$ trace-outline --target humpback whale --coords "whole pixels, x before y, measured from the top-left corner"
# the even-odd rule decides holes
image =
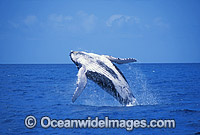
[[[77,82],[77,87],[72,98],[72,102],[76,102],[75,101],[81,94],[85,87],[87,83],[87,79],[89,79],[93,81],[97,84],[103,89],[115,98],[120,103],[125,106],[132,106],[137,104],[136,100],[131,91],[128,83],[126,79],[122,73],[117,67],[114,63],[121,64],[132,62],[136,62],[137,60],[133,58],[129,58],[125,59],[117,58],[111,56],[105,55],[100,55],[92,53],[89,53],[81,51],[71,51],[70,53],[70,57],[73,62],[74,62],[78,69],[79,70],[77,76],[78,77]]]

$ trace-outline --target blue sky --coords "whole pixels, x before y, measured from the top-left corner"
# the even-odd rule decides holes
[[[0,64],[36,63],[40,64],[53,63],[72,63],[69,57],[70,50],[80,50],[102,54],[106,54],[118,57],[132,57],[137,59],[143,63],[175,63],[200,62],[200,1],[198,0],[111,0],[79,0],[58,0],[60,1],[52,0],[8,0],[4,1],[0,1]]]

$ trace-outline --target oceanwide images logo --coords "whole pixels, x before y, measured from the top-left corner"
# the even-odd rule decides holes
[[[87,119],[58,119],[60,120],[54,119],[49,118],[51,117],[45,116],[40,119],[40,126],[43,128],[86,128],[123,128],[129,131],[133,130],[135,128],[175,128],[175,120],[171,119],[156,120],[152,120],[149,122],[146,121],[148,120],[142,119],[143,120],[131,119],[126,120],[124,119],[109,119],[109,117],[104,117],[104,119],[100,119],[97,117],[96,116],[93,120],[91,117],[87,117]],[[37,122],[36,118],[35,117],[30,115],[25,118],[25,126],[30,129],[34,128],[36,126]]]

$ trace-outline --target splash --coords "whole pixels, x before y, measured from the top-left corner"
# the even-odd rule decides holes
[[[133,93],[137,100],[139,106],[140,105],[153,105],[158,104],[157,99],[157,95],[153,95],[152,93],[152,89],[151,88],[148,84],[148,79],[147,81],[145,74],[138,68],[140,67],[135,67],[134,65],[128,64],[126,66],[127,72],[125,72],[129,74],[126,74],[128,82],[129,82],[130,88],[131,88]]]

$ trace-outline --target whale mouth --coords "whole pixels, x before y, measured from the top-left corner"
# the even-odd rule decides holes
[[[77,63],[74,59],[73,61],[72,54],[74,54],[75,51],[71,51],[69,55],[71,60],[72,60],[72,61],[76,66],[79,70],[81,66],[78,62]],[[76,51],[76,53],[77,53],[77,52]]]
[[[71,60],[76,64],[77,62],[74,61],[72,57],[72,55],[74,51],[71,51],[69,55]]]

